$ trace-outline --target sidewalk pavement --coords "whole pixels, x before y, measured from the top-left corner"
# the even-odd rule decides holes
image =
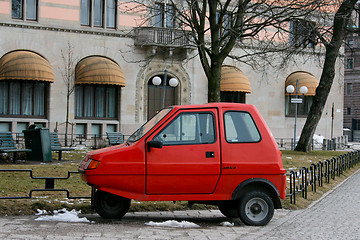
[[[36,221],[37,216],[5,217],[0,217],[0,239],[7,239],[92,239],[197,239],[227,239],[311,239],[360,239],[360,172],[358,171],[324,197],[307,209],[294,211],[284,210],[276,210],[274,217],[270,223],[263,227],[254,227],[246,226],[238,220],[225,218],[218,210],[197,210],[166,212],[138,212],[126,214],[121,221],[105,220],[95,214],[80,216],[88,219],[93,223],[80,223]],[[160,227],[148,226],[144,223],[153,222],[163,222],[168,220],[187,221],[199,225],[199,227],[187,228]],[[223,222],[234,223],[234,226],[224,226]]]

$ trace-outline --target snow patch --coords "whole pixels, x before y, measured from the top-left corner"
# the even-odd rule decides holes
[[[41,216],[37,218],[36,217],[35,221],[51,221],[70,222],[75,222],[90,223],[90,221],[86,218],[85,217],[81,218],[78,216],[81,212],[82,211],[77,211],[73,209],[74,210],[69,211],[64,208],[64,209],[59,210],[55,210],[53,211],[53,215],[44,215],[49,213],[45,210],[40,210],[38,209],[36,214],[35,215]]]
[[[222,226],[229,227],[233,227],[234,225],[234,223],[227,222],[223,222],[219,224]]]
[[[200,227],[200,226],[194,223],[186,221],[182,221],[180,222],[173,220],[167,220],[169,221],[161,222],[154,222],[152,221],[145,223],[145,225],[159,227],[168,227],[185,228],[195,228]]]

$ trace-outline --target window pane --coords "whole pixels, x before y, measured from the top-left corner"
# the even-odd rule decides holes
[[[96,87],[95,90],[95,102],[96,112],[95,116],[98,117],[105,117],[105,88],[103,87]]]
[[[29,124],[27,123],[22,123],[18,122],[17,125],[17,133],[21,134],[22,137],[23,135],[22,131],[27,129]]]
[[[111,132],[116,132],[116,125],[114,124],[108,124],[106,128],[106,130],[108,133]]]
[[[163,4],[159,3],[155,3],[155,10],[154,23],[154,27],[163,27],[163,18],[164,8]]]
[[[246,112],[227,112],[224,114],[225,124],[225,130],[226,140],[229,142],[241,143],[256,142],[260,141],[261,138],[258,130],[250,114]]]
[[[10,82],[10,88],[9,95],[10,93],[9,100],[9,114],[12,115],[20,115],[20,98],[21,94],[20,89],[21,89],[20,82]]]
[[[107,0],[107,15],[106,26],[110,28],[115,28],[116,20],[116,0]]]
[[[163,142],[164,145],[179,144],[184,144],[195,143],[196,137],[196,129],[197,123],[195,114],[181,114],[173,121],[162,130],[155,138],[157,140]]]
[[[85,86],[84,89],[84,117],[94,117],[94,87],[92,86]]]
[[[79,136],[83,136],[84,138],[86,131],[86,124],[76,124],[75,130],[75,134]]]
[[[11,123],[9,122],[3,122],[1,123],[0,124],[0,132],[6,132],[11,131]]]
[[[295,116],[296,108],[296,104],[298,108],[297,111],[297,115],[300,116],[305,116],[309,114],[310,109],[313,102],[313,96],[303,96],[301,95],[297,97],[302,99],[302,103],[300,104],[291,103],[291,98],[295,98],[295,96],[286,96],[285,99],[285,112],[286,116]]]
[[[91,4],[91,0],[81,0],[81,25],[90,25],[90,14]]]
[[[83,86],[81,85],[77,85],[75,88],[75,116],[78,117],[83,117]]]
[[[8,82],[4,81],[0,81],[0,114],[3,115],[7,115],[8,113]]]
[[[99,124],[92,124],[91,127],[92,134],[97,137],[100,137],[101,135],[101,125]]]
[[[26,0],[26,19],[29,20],[37,20],[37,0]]]
[[[45,115],[45,83],[38,83],[34,84],[34,115],[41,116]]]
[[[94,0],[94,26],[98,27],[102,27],[103,25],[103,0]]]
[[[211,143],[215,142],[215,136],[214,123],[214,119],[212,114],[207,113],[205,114],[199,114],[200,135],[200,143],[204,144]]]
[[[12,0],[12,18],[20,18],[18,19],[22,18],[22,0]]]
[[[215,142],[215,136],[214,119],[212,114],[208,113],[197,113],[191,114],[185,113],[187,114],[181,114],[173,121],[160,132],[154,139],[163,142],[164,145],[191,144],[206,144]]]
[[[174,23],[175,17],[174,6],[172,5],[167,5],[166,20],[166,27],[169,28],[174,28]]]
[[[33,91],[33,86],[31,82],[24,82],[22,88],[22,115],[32,115]]]
[[[107,100],[106,98],[107,104],[107,117],[111,118],[115,118],[116,116],[116,88],[114,87],[110,87],[112,88],[107,88]]]
[[[354,67],[354,62],[353,64],[354,60],[353,58],[348,58],[347,60],[347,64],[346,68],[349,69],[353,69]]]

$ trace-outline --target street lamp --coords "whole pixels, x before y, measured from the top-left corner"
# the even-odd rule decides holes
[[[296,96],[295,98],[291,98],[291,103],[294,103],[295,105],[295,116],[294,133],[294,138],[293,147],[295,150],[296,144],[296,130],[297,122],[298,104],[302,104],[302,99],[298,97],[299,87],[298,89],[299,81],[300,80],[296,79],[296,88],[292,85],[288,85],[286,88],[286,92],[290,94],[291,95],[296,89]],[[308,88],[306,86],[302,86],[301,88],[300,86],[300,93],[304,95],[305,94],[308,92]]]
[[[162,108],[164,108],[165,100],[165,91],[167,80],[167,70],[164,70],[164,81],[162,82],[162,79],[158,76],[153,77],[152,81],[153,85],[158,86],[163,82],[163,95],[162,104]],[[176,78],[171,78],[169,81],[169,86],[176,88],[179,82]]]

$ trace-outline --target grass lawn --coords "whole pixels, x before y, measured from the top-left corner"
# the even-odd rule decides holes
[[[63,208],[80,210],[84,213],[92,212],[90,205],[90,200],[85,199],[71,200],[67,199],[65,192],[35,192],[32,199],[0,200],[0,215],[12,215],[35,214],[37,209],[46,210],[50,211]],[[70,152],[64,152],[62,162],[55,160],[51,163],[27,162],[12,164],[11,161],[0,161],[0,169],[33,169],[33,177],[67,177],[68,171],[76,171],[79,163],[87,150],[78,150]],[[0,172],[0,197],[13,196],[28,196],[30,189],[45,188],[45,180],[31,179],[29,172],[10,172]],[[282,151],[282,158],[285,169],[290,170],[294,170],[303,167],[307,167],[314,163],[335,157],[344,153],[335,151],[314,151],[310,153],[300,153],[292,151]],[[322,187],[317,187],[317,193],[308,192],[308,199],[303,199],[300,194],[296,196],[296,205],[290,204],[289,199],[283,200],[283,207],[290,209],[305,208],[313,201],[321,197],[327,191],[331,189],[353,173],[360,165],[345,172],[344,176],[339,177]],[[55,188],[69,189],[71,196],[91,196],[91,188],[80,179],[79,174],[72,174],[69,180],[55,180]],[[132,201],[132,203],[130,211],[180,210],[188,209],[187,202],[183,201],[174,203],[172,202],[146,202]],[[200,209],[209,208],[209,206],[195,204],[194,209]],[[54,154],[53,158],[58,157]]]

